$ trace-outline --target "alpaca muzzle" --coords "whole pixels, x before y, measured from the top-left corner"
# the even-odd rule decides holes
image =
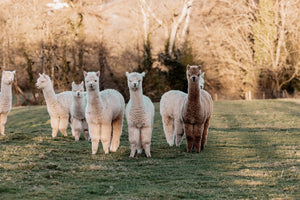
[[[196,81],[196,77],[194,76],[192,76],[192,81],[195,82]]]

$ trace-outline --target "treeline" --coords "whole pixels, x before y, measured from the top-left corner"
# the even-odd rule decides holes
[[[100,89],[113,88],[120,90],[127,100],[129,96],[125,74],[126,71],[146,71],[146,76],[144,82],[144,93],[154,100],[159,100],[162,94],[171,89],[186,91],[187,85],[185,72],[187,64],[201,64],[205,73],[205,89],[211,93],[213,98],[224,99],[248,99],[250,91],[253,98],[276,98],[296,94],[300,89],[300,23],[300,3],[296,0],[287,1],[277,0],[202,1],[184,0],[162,2],[154,0],[150,3],[143,0],[136,0],[135,14],[141,17],[140,21],[134,17],[126,19],[131,22],[135,19],[136,36],[126,36],[125,32],[115,31],[115,35],[107,36],[105,32],[114,31],[115,27],[111,28],[107,23],[113,23],[106,17],[113,15],[117,2],[109,3],[104,2],[98,3],[108,10],[108,15],[104,11],[92,10],[97,1],[69,1],[70,8],[60,11],[49,11],[37,3],[24,1],[5,3],[0,4],[0,26],[2,31],[0,35],[0,56],[1,70],[17,70],[15,86],[15,92],[24,96],[26,103],[38,104],[43,101],[41,93],[34,86],[39,73],[47,73],[51,78],[56,91],[70,90],[72,81],[79,82],[83,80],[82,70],[91,71],[101,71]],[[121,2],[126,14],[126,5],[132,9],[132,3]],[[99,31],[92,32],[90,27],[99,27]],[[116,41],[116,37],[120,37],[121,45]],[[114,23],[119,22],[125,19],[121,18]],[[169,7],[164,5],[170,3]],[[128,26],[132,32],[133,28]]]

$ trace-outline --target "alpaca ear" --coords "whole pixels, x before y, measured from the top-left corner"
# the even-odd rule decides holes
[[[189,71],[190,69],[190,65],[188,63],[187,68]]]
[[[100,71],[97,71],[96,74],[97,77],[100,77]]]
[[[204,79],[205,72],[204,71],[201,75],[202,78]]]
[[[11,72],[13,73],[14,75],[16,71],[15,70]]]
[[[84,78],[85,77],[87,76],[87,72],[85,71],[83,71]]]
[[[75,86],[75,82],[73,80],[72,85],[73,88]]]
[[[84,86],[84,82],[82,81],[80,85],[83,87]]]
[[[129,75],[129,72],[126,72],[126,77],[130,76]]]
[[[143,72],[141,73],[142,77],[145,77],[145,72]]]

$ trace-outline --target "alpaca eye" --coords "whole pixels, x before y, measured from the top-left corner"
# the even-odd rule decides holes
[[[94,81],[97,82],[97,80]]]

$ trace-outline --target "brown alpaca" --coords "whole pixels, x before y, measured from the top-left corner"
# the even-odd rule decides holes
[[[194,146],[197,153],[204,149],[206,142],[207,134],[208,132],[209,122],[212,112],[213,106],[213,102],[211,97],[207,91],[200,89],[199,84],[200,77],[201,73],[201,67],[196,65],[190,66],[189,64],[187,67],[188,91],[188,95],[185,99],[183,104],[181,116],[184,123],[184,127],[187,143],[187,152],[191,152]]]

